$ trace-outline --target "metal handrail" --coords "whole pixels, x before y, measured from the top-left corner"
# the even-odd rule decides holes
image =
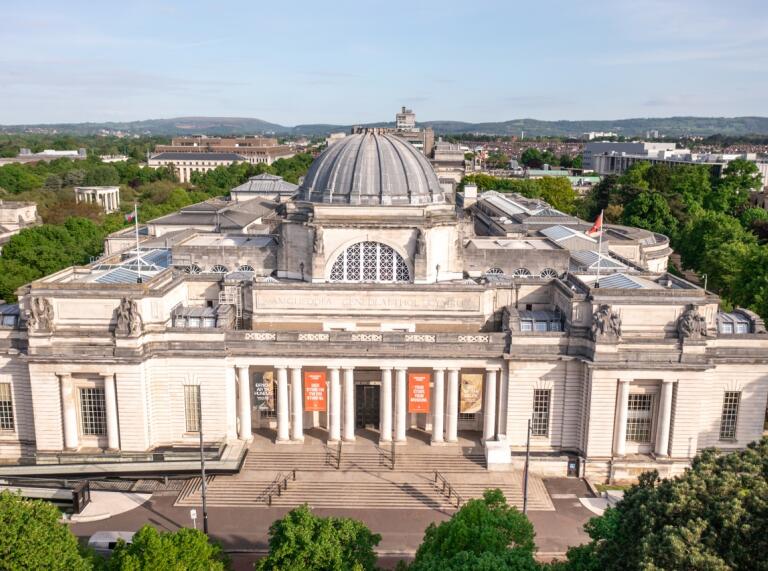
[[[265,492],[267,504],[270,506],[272,505],[272,498],[275,493],[279,496],[281,496],[283,491],[288,489],[288,479],[296,480],[296,470],[294,467],[288,475],[281,473],[278,474],[275,479]]]
[[[459,495],[447,479],[438,471],[434,471],[434,484],[436,488],[439,488],[438,481],[442,482],[442,494],[448,499],[449,503],[453,495],[456,499],[456,508],[459,509],[464,501],[463,497]]]
[[[339,470],[341,465],[342,449],[342,440],[339,440],[337,445],[336,470]]]
[[[391,442],[391,470],[395,471],[396,461],[396,444],[394,438]]]

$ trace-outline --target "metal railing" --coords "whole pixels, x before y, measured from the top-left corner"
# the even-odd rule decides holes
[[[464,500],[462,496],[458,494],[448,480],[438,471],[434,471],[434,484],[435,488],[439,489],[449,502],[450,503],[453,496],[456,501],[456,509],[460,508]]]
[[[326,444],[326,449],[325,464],[332,467],[337,470],[339,470],[341,465],[342,451],[342,442],[340,439],[337,443],[336,451],[335,455],[331,448]]]
[[[37,454],[34,459],[34,464],[39,465],[95,464],[143,462],[181,462],[200,461],[200,452],[198,448],[187,447],[183,448],[177,447],[176,449],[158,450],[143,452],[127,452],[88,454],[60,452]],[[213,461],[220,460],[227,445],[223,442],[205,446],[204,453],[206,460]]]
[[[292,469],[290,473],[286,475],[282,473],[279,474],[266,490],[263,495],[268,506],[272,506],[272,499],[275,494],[281,496],[283,491],[287,490],[289,478],[294,481],[296,480],[296,469]]]
[[[391,468],[394,472],[396,465],[396,444],[394,438],[391,443]]]

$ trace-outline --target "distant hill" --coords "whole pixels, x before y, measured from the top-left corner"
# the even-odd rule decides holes
[[[531,119],[518,119],[500,122],[473,123],[456,121],[421,121],[420,126],[430,126],[439,134],[472,133],[490,135],[519,135],[523,132],[528,136],[579,136],[588,131],[610,131],[627,136],[644,136],[648,130],[658,130],[662,135],[676,137],[688,135],[697,136],[723,135],[734,136],[753,134],[768,135],[768,117],[671,117],[667,118],[639,118],[615,120],[568,121],[546,121]],[[54,129],[60,132],[79,134],[93,134],[103,130],[120,131],[136,134],[165,135],[199,134],[222,135],[245,134],[258,134],[325,136],[331,132],[348,131],[352,125],[308,124],[289,127],[255,118],[217,117],[180,117],[176,118],[121,122],[20,125],[0,125],[0,132],[18,132],[41,129]],[[364,126],[394,126],[391,122],[368,123]]]

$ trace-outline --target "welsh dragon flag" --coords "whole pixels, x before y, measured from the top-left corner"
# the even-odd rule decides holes
[[[603,228],[603,211],[601,211],[595,221],[593,225],[586,233],[589,236],[591,236],[602,232]]]

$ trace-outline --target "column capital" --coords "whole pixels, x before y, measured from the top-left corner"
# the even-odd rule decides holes
[[[664,378],[666,379],[662,379],[662,383],[665,384],[671,384],[676,383],[680,380],[679,379],[671,378]]]
[[[485,367],[485,371],[488,372],[497,372],[501,371],[501,366],[499,365],[489,365]]]
[[[433,367],[433,371],[438,372],[445,372],[446,368],[447,367]]]
[[[273,365],[274,368],[280,370],[287,369],[289,368],[287,364],[282,363],[280,364]]]
[[[619,378],[618,381],[619,383],[626,384],[624,383],[628,384],[632,382],[632,379],[623,378]]]
[[[447,370],[450,372],[459,372],[461,371],[461,367],[447,367]]]
[[[409,367],[397,366],[395,368],[396,371],[400,371],[407,372],[408,368]]]
[[[391,371],[395,368],[392,366],[381,366],[378,368],[382,371]]]
[[[300,365],[291,365],[287,367],[293,371],[298,370],[300,371],[302,368],[302,366]]]
[[[343,369],[345,371],[354,371],[355,367],[353,366],[342,366],[341,369]]]

